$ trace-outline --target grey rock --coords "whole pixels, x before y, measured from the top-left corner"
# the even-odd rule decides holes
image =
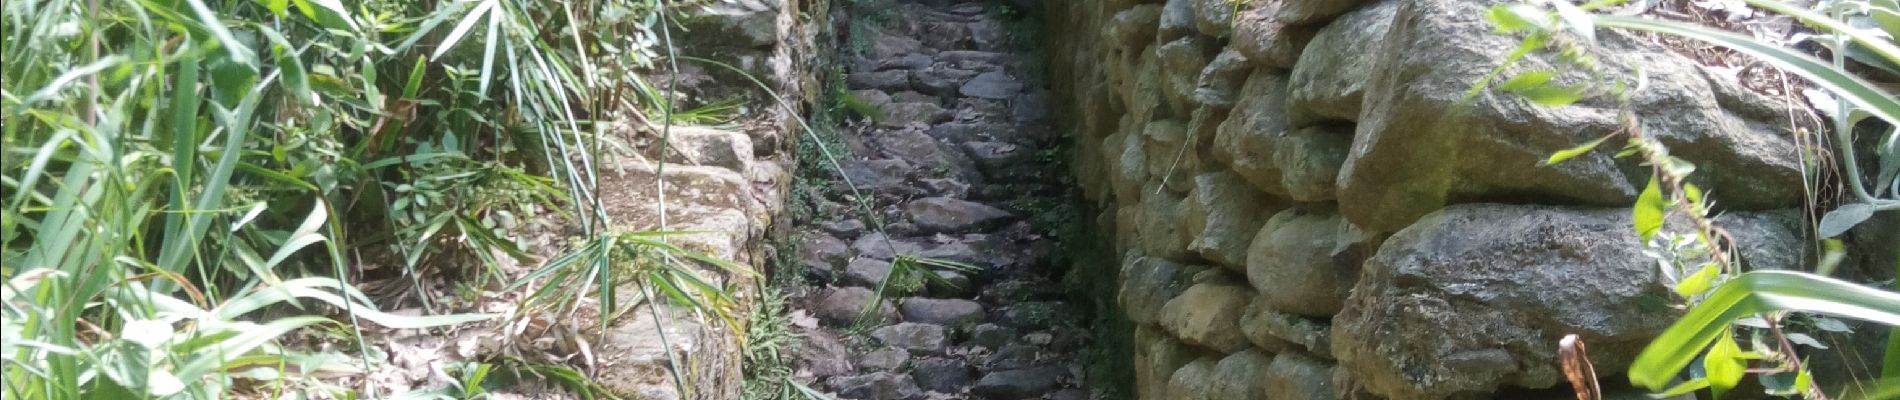
[[[958,68],[969,69],[983,66],[996,64],[1011,57],[1009,54],[987,51],[952,50],[938,53],[937,59]]]
[[[873,330],[870,335],[882,342],[893,347],[927,355],[942,355],[947,348],[948,338],[945,327],[939,325],[907,322],[903,322]]]
[[[919,91],[928,94],[938,96],[953,96],[958,94],[958,90],[967,82],[978,74],[972,71],[958,69],[933,67],[913,72],[911,78],[912,85]]]
[[[742,132],[735,132],[702,127],[676,127],[667,135],[670,142],[666,147],[667,151],[664,158],[660,157],[661,145],[651,145],[646,149],[650,158],[662,159],[666,162],[693,165],[714,166],[736,171],[745,171],[753,161],[754,150],[751,138]]]
[[[1267,381],[1260,378],[1268,375],[1270,365],[1274,360],[1274,355],[1255,349],[1248,349],[1220,359],[1210,372],[1211,376],[1207,390],[1211,399],[1257,399],[1280,398],[1280,392],[1269,391]]]
[[[1195,187],[1188,197],[1184,213],[1185,230],[1193,237],[1188,249],[1216,264],[1243,274],[1246,270],[1249,248],[1254,241],[1254,237],[1269,216],[1286,207],[1279,202],[1262,194],[1234,173],[1225,171],[1197,175],[1194,179]]]
[[[1039,367],[1033,368],[990,372],[982,377],[972,388],[971,392],[978,395],[1001,400],[1017,400],[1038,397],[1059,387],[1060,380],[1069,375],[1066,369],[1058,367]]]
[[[1213,390],[1216,385],[1214,370],[1217,365],[1219,358],[1213,357],[1202,357],[1191,362],[1177,370],[1171,375],[1166,385],[1166,400],[1213,400],[1220,399]]]
[[[1080,389],[1063,389],[1050,394],[1048,397],[1049,400],[1090,400],[1090,395],[1088,391]]]
[[[934,299],[913,297],[904,299],[899,306],[900,313],[906,321],[935,324],[954,327],[967,325],[982,321],[985,315],[983,307],[974,301],[959,299]]]
[[[952,298],[967,297],[975,293],[976,288],[972,280],[969,276],[962,273],[951,271],[936,271],[937,279],[926,282],[926,292],[933,297],[944,298]]]
[[[965,96],[988,99],[1007,99],[1019,93],[1023,89],[1023,84],[1015,79],[1001,72],[992,71],[980,74],[968,81],[960,88],[959,93]]]
[[[848,399],[875,400],[919,400],[924,398],[924,394],[907,375],[885,372],[877,372],[868,374],[854,376],[834,377],[828,380],[827,384],[833,388],[840,397]]]
[[[895,102],[883,108],[884,118],[879,121],[879,125],[889,127],[905,127],[914,124],[932,124],[947,121],[952,117],[950,113],[934,102]]]
[[[1303,25],[1323,23],[1330,19],[1352,10],[1365,0],[1303,0],[1282,2],[1279,12],[1276,16],[1276,20],[1286,24]]]
[[[1166,0],[1162,5],[1156,39],[1156,43],[1166,43],[1195,33],[1195,13],[1194,4],[1197,0]]]
[[[1288,209],[1277,214],[1266,223],[1255,237],[1249,251],[1247,274],[1249,280],[1262,295],[1267,305],[1281,311],[1308,316],[1325,317],[1338,313],[1357,278],[1362,260],[1371,254],[1374,245],[1367,236],[1331,210],[1316,207]]]
[[[835,326],[846,326],[852,324],[861,316],[872,321],[883,321],[892,319],[895,314],[895,308],[885,301],[878,301],[876,308],[871,307],[876,296],[871,290],[859,287],[843,287],[823,290],[815,297],[815,301],[810,307],[814,314],[825,322]]]
[[[908,54],[906,55],[879,60],[875,69],[882,70],[900,69],[903,70],[916,70],[926,68],[932,65],[934,61],[930,56],[919,54]]]
[[[1280,312],[1267,305],[1263,295],[1252,302],[1243,314],[1240,325],[1244,335],[1257,347],[1271,351],[1282,352],[1292,348],[1296,348],[1323,359],[1331,359],[1331,327],[1329,322]]]
[[[1243,311],[1255,294],[1253,290],[1241,285],[1216,282],[1203,282],[1190,287],[1180,295],[1169,301],[1162,309],[1161,325],[1190,345],[1200,346],[1223,353],[1230,353],[1246,349],[1250,344],[1238,324]]]
[[[971,331],[968,344],[994,350],[999,349],[1017,337],[1017,330],[992,323],[986,323],[975,326]]]
[[[911,372],[913,378],[922,389],[930,391],[945,393],[960,393],[973,384],[976,379],[974,370],[965,362],[953,359],[930,358],[916,362]]]
[[[1023,147],[1011,143],[974,141],[964,143],[963,147],[986,175],[990,178],[995,179],[1019,174],[1018,171],[1031,171],[1039,166],[1034,163],[1037,154]]]
[[[1286,79],[1280,75],[1257,71],[1249,79],[1231,116],[1220,125],[1214,140],[1214,158],[1229,165],[1237,174],[1265,192],[1307,202],[1325,201],[1336,197],[1334,182],[1338,180],[1352,141],[1351,135],[1327,126],[1317,126],[1295,130],[1289,128],[1286,113]]]
[[[860,220],[853,219],[848,220],[834,221],[823,224],[821,228],[830,234],[846,238],[855,238],[864,231],[866,227]],[[842,241],[838,241],[838,248],[844,248]]]
[[[991,355],[988,362],[988,368],[1002,370],[1024,368],[1036,365],[1042,359],[1041,350],[1038,346],[1022,343],[1013,343],[1004,346]]]
[[[1141,391],[1138,398],[1149,399],[1169,399],[1169,385],[1175,373],[1196,359],[1198,351],[1161,331],[1148,325],[1138,325],[1135,337],[1136,352],[1134,363],[1136,379],[1136,387]]]
[[[1276,14],[1285,2],[1267,2],[1262,6],[1245,9],[1235,17],[1233,24],[1234,35],[1229,45],[1244,55],[1250,61],[1260,66],[1282,69],[1293,68],[1306,45],[1313,35],[1313,31],[1308,28],[1279,21]]]
[[[913,169],[909,164],[901,160],[881,159],[877,160],[845,160],[840,162],[841,173],[860,189],[873,192],[888,192],[897,191],[904,188],[907,173]],[[840,181],[838,189],[847,190]]]
[[[1145,79],[1161,78],[1164,98],[1171,110],[1183,114],[1188,110],[1193,109],[1195,93],[1198,87],[1198,81],[1202,71],[1207,67],[1218,50],[1214,41],[1200,36],[1188,36],[1165,43],[1154,51],[1162,63],[1160,76],[1146,76]]]
[[[1200,105],[1208,107],[1227,108],[1232,107],[1237,100],[1238,90],[1244,83],[1253,69],[1243,54],[1230,48],[1221,52],[1208,63],[1197,78],[1193,95],[1193,100]]]
[[[925,133],[934,138],[948,142],[955,143],[968,142],[982,140],[992,132],[1008,132],[1013,130],[1010,126],[999,124],[981,124],[959,123],[952,122],[933,126]]]
[[[868,257],[860,257],[852,260],[846,267],[845,273],[840,280],[841,284],[875,289],[888,277],[892,270],[892,262]]]
[[[994,225],[1012,217],[1009,212],[980,203],[957,199],[941,197],[933,197],[913,200],[905,208],[908,218],[925,232],[964,232]]]
[[[852,243],[851,247],[859,257],[866,257],[884,260],[890,260],[897,254],[922,254],[926,249],[926,243],[920,242],[913,239],[899,238],[890,238],[885,233],[873,232],[861,236]]]
[[[808,371],[817,376],[834,376],[851,372],[853,368],[847,349],[842,341],[835,335],[826,330],[820,329],[805,330],[799,334],[803,341],[798,351],[795,365],[798,369]]]
[[[1368,44],[1383,40],[1390,28],[1392,20],[1401,2],[1387,0],[1353,12],[1319,30],[1301,54],[1291,73],[1290,90],[1289,118],[1295,126],[1304,126],[1328,120],[1358,120],[1364,92],[1378,65],[1377,53],[1365,51]]]
[[[1106,23],[1107,27],[1103,29],[1103,36],[1107,42],[1125,49],[1141,49],[1156,38],[1156,31],[1162,12],[1162,6],[1153,4],[1143,4],[1118,12],[1110,21]]]
[[[813,235],[809,234],[803,236],[799,247],[801,264],[809,269],[822,271],[828,274],[842,260],[848,256],[849,249],[844,241],[828,235]]]
[[[892,71],[862,72],[848,74],[846,78],[847,86],[853,89],[867,89],[893,92],[909,90],[909,73],[901,70],[890,70]]]
[[[1286,353],[1275,356],[1265,372],[1264,386],[1269,393],[1274,393],[1276,398],[1282,398],[1292,400],[1328,400],[1335,399],[1335,391],[1333,387],[1333,366],[1298,353]]]
[[[857,364],[861,369],[888,371],[900,370],[908,366],[910,359],[909,352],[902,349],[888,348],[865,353],[858,358]]]
[[[995,321],[1006,326],[1027,329],[1039,329],[1057,325],[1073,324],[1077,316],[1067,303],[1050,301],[1026,301],[1014,304],[1003,310]]]
[[[1211,37],[1225,37],[1231,35],[1233,19],[1238,7],[1235,2],[1228,0],[1191,0],[1193,11],[1194,28],[1203,35]]]
[[[1641,66],[1649,86],[1633,94],[1626,108],[1608,99],[1595,99],[1559,109],[1541,107],[1518,96],[1488,93],[1462,106],[1459,94],[1492,69],[1517,44],[1517,39],[1484,34],[1494,28],[1482,18],[1486,5],[1459,1],[1403,1],[1377,59],[1376,75],[1367,88],[1353,147],[1339,178],[1340,211],[1360,226],[1372,231],[1393,232],[1432,211],[1464,199],[1512,198],[1571,205],[1620,206],[1631,204],[1650,174],[1649,167],[1614,160],[1612,151],[1591,152],[1552,167],[1536,167],[1553,152],[1593,140],[1621,128],[1618,109],[1634,110],[1645,136],[1663,143],[1673,155],[1701,166],[1693,179],[1703,190],[1719,193],[1729,210],[1765,210],[1801,205],[1801,163],[1790,132],[1809,120],[1804,108],[1747,91],[1729,78],[1709,71],[1696,62],[1649,41],[1612,31],[1600,36],[1590,52],[1613,76],[1635,76],[1626,66]],[[1549,56],[1526,57],[1519,65],[1526,70],[1550,67]],[[1556,83],[1585,79],[1581,70],[1558,75]]]
[[[1163,309],[1167,302],[1188,289],[1192,284],[1194,275],[1206,270],[1206,267],[1189,266],[1154,257],[1142,257],[1124,262],[1121,274],[1120,303],[1130,320],[1138,324],[1159,324],[1163,315]]]
[[[1655,261],[1645,256],[1630,229],[1630,210],[1483,204],[1454,205],[1429,215],[1391,237],[1364,266],[1361,279],[1344,309],[1333,318],[1332,352],[1370,393],[1396,398],[1442,398],[1463,393],[1489,392],[1501,387],[1545,387],[1562,383],[1554,345],[1563,334],[1579,334],[1590,346],[1590,355],[1598,371],[1621,371],[1636,353],[1675,318],[1667,305],[1674,294],[1661,284]],[[1785,224],[1773,218],[1744,218],[1735,212],[1728,229],[1750,247],[1791,248],[1804,240],[1792,230],[1747,226],[1754,224]],[[1794,257],[1770,258],[1752,260],[1755,269],[1775,269],[1799,265]],[[1400,334],[1441,338],[1433,341],[1390,341]]]

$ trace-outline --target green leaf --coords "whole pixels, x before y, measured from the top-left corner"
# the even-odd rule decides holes
[[[1545,161],[1544,166],[1553,165],[1581,155],[1586,154],[1615,135],[1609,135],[1578,146],[1563,150],[1554,153]]]
[[[446,52],[454,47],[485,14],[496,6],[496,1],[482,1],[478,6],[467,14],[463,18],[437,46],[436,51],[428,58],[439,59]],[[490,43],[497,40],[491,38]]]
[[[1712,288],[1714,280],[1719,274],[1720,270],[1714,263],[1710,263],[1704,265],[1700,270],[1684,278],[1676,285],[1675,289],[1676,293],[1685,298],[1689,298],[1706,292]]]
[[[1820,222],[1817,233],[1823,238],[1833,238],[1845,233],[1859,224],[1870,218],[1877,209],[1872,205],[1864,203],[1846,204],[1824,215]]]
[[[1516,92],[1530,89],[1544,85],[1555,77],[1556,71],[1549,69],[1540,69],[1519,74],[1506,81],[1498,86],[1499,90],[1511,92]]]
[[[1549,2],[1555,9],[1557,14],[1564,22],[1567,27],[1589,42],[1595,42],[1595,26],[1591,15],[1568,1],[1561,0]]]
[[[409,76],[402,95],[402,99],[417,99],[426,69],[425,59],[418,56]]]
[[[1664,222],[1665,209],[1667,205],[1661,193],[1659,182],[1653,175],[1644,190],[1639,196],[1632,210],[1633,225],[1642,243],[1648,243],[1660,230]]]
[[[1584,98],[1584,86],[1566,86],[1551,84],[1546,84],[1522,90],[1516,92],[1533,102],[1547,107],[1558,107],[1572,104]]]
[[[1527,4],[1517,3],[1494,5],[1486,15],[1486,19],[1498,27],[1501,32],[1515,32],[1543,27],[1543,23],[1537,22],[1543,19],[1543,15],[1541,11]]]
[[[1819,275],[1799,272],[1762,270],[1744,273],[1723,284],[1685,314],[1642,350],[1630,367],[1628,373],[1632,383],[1641,387],[1656,389],[1664,386],[1697,357],[1699,350],[1722,338],[1726,338],[1731,322],[1740,318],[1767,312],[1796,311],[1865,320],[1888,325],[1900,325],[1900,293],[1889,292]]]
[[[1746,363],[1740,359],[1741,351],[1730,334],[1725,331],[1723,335],[1715,341],[1704,356],[1704,370],[1707,375],[1714,398],[1721,398],[1724,392],[1735,387],[1746,375]]]
[[[267,9],[274,15],[280,18],[286,17],[289,4],[289,0],[258,0],[258,2],[266,6]]]
[[[221,47],[225,48],[232,61],[244,65],[254,65],[254,53],[240,42],[236,38],[210,8],[201,0],[186,0],[186,2],[196,15],[200,22],[219,42]]]
[[[1656,397],[1667,398],[1672,398],[1682,396],[1689,395],[1695,392],[1709,387],[1711,382],[1706,378],[1698,378],[1692,380],[1686,381],[1670,388],[1656,395]]]
[[[1871,9],[1870,16],[1891,38],[1900,38],[1900,11],[1881,9]]]

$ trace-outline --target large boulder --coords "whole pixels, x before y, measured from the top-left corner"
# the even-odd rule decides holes
[[[1279,398],[1268,390],[1267,381],[1261,378],[1268,375],[1269,368],[1275,358],[1272,354],[1256,349],[1249,349],[1223,357],[1212,369],[1213,378],[1208,389],[1211,399],[1272,399]]]
[[[1241,285],[1210,281],[1196,284],[1163,306],[1161,325],[1189,344],[1206,348],[1222,353],[1230,353],[1246,349],[1250,344],[1239,326],[1241,315],[1255,294],[1253,290]]]
[[[1355,120],[1359,118],[1364,89],[1375,72],[1377,53],[1366,51],[1367,47],[1384,39],[1401,1],[1384,1],[1352,12],[1320,29],[1302,52],[1297,63],[1292,69],[1290,81],[1289,116],[1293,125],[1302,126],[1330,120]]]
[[[1211,356],[1198,359],[1177,370],[1171,375],[1167,385],[1165,400],[1211,400],[1224,399],[1217,396],[1212,390],[1218,378],[1215,374],[1219,359]]]
[[[1140,399],[1166,399],[1169,393],[1168,386],[1176,372],[1195,360],[1197,351],[1193,348],[1168,335],[1165,331],[1145,325],[1136,327],[1134,364],[1135,372],[1135,386]]]
[[[1264,386],[1273,399],[1298,400],[1335,400],[1335,390],[1333,386],[1333,378],[1334,366],[1298,353],[1286,353],[1275,356],[1265,372]]]
[[[1240,98],[1228,117],[1218,128],[1212,148],[1215,160],[1225,163],[1243,178],[1265,192],[1301,201],[1325,201],[1335,198],[1334,184],[1352,145],[1352,135],[1330,126],[1315,126],[1302,129],[1290,129],[1287,113],[1287,78],[1276,71],[1256,70],[1241,90]]]
[[[1232,172],[1220,171],[1198,175],[1194,179],[1195,187],[1188,197],[1185,214],[1186,232],[1193,236],[1188,249],[1213,263],[1244,273],[1247,265],[1248,249],[1267,216],[1279,210],[1283,206],[1257,191]]]
[[[1802,167],[1790,132],[1806,112],[1778,99],[1749,93],[1733,81],[1663,47],[1613,31],[1602,32],[1592,53],[1605,76],[1635,77],[1639,65],[1647,87],[1631,93],[1627,107],[1605,97],[1559,108],[1541,107],[1515,94],[1487,91],[1466,102],[1463,96],[1517,46],[1517,38],[1490,33],[1495,28],[1484,19],[1486,2],[1454,0],[1413,0],[1400,3],[1367,88],[1353,147],[1339,178],[1341,212],[1368,230],[1392,232],[1449,203],[1503,200],[1614,207],[1632,203],[1651,170],[1634,162],[1617,163],[1609,151],[1592,152],[1553,167],[1538,166],[1552,153],[1621,130],[1620,111],[1633,111],[1644,135],[1666,145],[1673,155],[1700,165],[1696,178],[1704,189],[1720,194],[1722,205],[1734,211],[1790,207],[1802,203]],[[1513,73],[1547,67],[1565,71],[1556,82],[1571,84],[1586,79],[1578,67],[1554,66],[1543,56],[1526,57]]]
[[[1261,292],[1266,304],[1274,309],[1290,313],[1319,317],[1329,316],[1339,311],[1360,272],[1360,262],[1371,253],[1373,240],[1331,210],[1319,207],[1287,209],[1272,217],[1254,237],[1247,261],[1247,277],[1257,291]]]
[[[1314,33],[1310,28],[1281,22],[1278,15],[1286,3],[1313,0],[1292,0],[1288,1],[1252,1],[1253,5],[1245,8],[1232,18],[1233,34],[1231,45],[1257,65],[1281,69],[1291,69]]]
[[[1194,275],[1206,270],[1206,267],[1184,265],[1156,257],[1140,257],[1127,260],[1122,268],[1121,277],[1120,304],[1130,320],[1139,324],[1156,324],[1160,323],[1164,307],[1169,301],[1188,289],[1192,285]]]
[[[1655,260],[1645,256],[1632,231],[1630,209],[1597,209],[1519,205],[1469,204],[1452,206],[1429,215],[1391,237],[1365,265],[1362,276],[1345,308],[1333,320],[1332,352],[1369,392],[1396,399],[1436,399],[1491,392],[1506,386],[1541,388],[1563,383],[1554,345],[1565,334],[1579,334],[1589,345],[1597,371],[1623,371],[1639,349],[1676,318],[1668,306],[1672,293],[1662,284]],[[1788,221],[1773,215],[1732,214],[1720,222],[1745,246],[1799,252],[1802,238],[1786,228]],[[1758,257],[1745,250],[1742,256],[1757,270],[1798,266],[1799,257]],[[1391,340],[1396,337],[1429,337],[1433,340]]]

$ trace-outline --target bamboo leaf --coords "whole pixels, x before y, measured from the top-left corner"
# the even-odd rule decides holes
[[[1613,136],[1613,135],[1603,137],[1581,145],[1553,153],[1545,162],[1544,165],[1553,165],[1590,152]]]
[[[1656,177],[1652,176],[1650,181],[1638,198],[1632,210],[1633,221],[1634,227],[1642,243],[1648,243],[1662,227],[1664,220],[1665,209],[1667,205],[1661,193],[1659,183]]]
[[[1638,386],[1653,389],[1663,388],[1680,371],[1697,357],[1699,351],[1726,335],[1732,322],[1740,318],[1766,312],[1797,311],[1864,320],[1889,325],[1900,325],[1900,293],[1889,292],[1823,276],[1791,271],[1754,271],[1741,274],[1719,287],[1644,348],[1628,370],[1631,382]]]
[[[437,46],[436,51],[431,54],[430,59],[438,59],[450,49],[452,49],[487,12],[495,7],[496,1],[490,0],[482,2],[467,14],[463,18]]]

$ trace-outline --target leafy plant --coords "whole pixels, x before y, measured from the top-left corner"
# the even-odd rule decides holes
[[[1690,303],[1690,311],[1642,351],[1629,372],[1632,383],[1673,396],[1708,389],[1718,398],[1751,371],[1762,372],[1760,380],[1771,394],[1825,398],[1790,339],[1806,336],[1784,332],[1786,312],[1811,312],[1900,326],[1900,295],[1822,276],[1840,256],[1823,257],[1822,274],[1786,271],[1741,271],[1732,253],[1733,239],[1712,222],[1708,198],[1685,178],[1695,170],[1692,163],[1670,156],[1660,143],[1646,138],[1627,109],[1627,84],[1569,86],[1553,83],[1554,70],[1537,70],[1514,76],[1495,89],[1517,93],[1543,105],[1562,106],[1592,96],[1615,95],[1624,106],[1622,129],[1606,137],[1552,154],[1547,165],[1590,152],[1614,136],[1627,136],[1628,144],[1619,156],[1638,156],[1653,167],[1653,177],[1633,207],[1634,231],[1662,265],[1676,292]],[[1512,63],[1547,46],[1557,46],[1561,60],[1597,75],[1596,63],[1577,47],[1594,41],[1597,28],[1625,29],[1689,38],[1734,49],[1806,79],[1841,100],[1832,114],[1842,169],[1856,201],[1831,212],[1818,223],[1821,237],[1835,237],[1877,212],[1900,209],[1900,193],[1891,193],[1890,163],[1900,162],[1888,148],[1900,133],[1900,100],[1867,80],[1846,72],[1841,51],[1832,64],[1742,35],[1715,30],[1688,23],[1589,13],[1622,2],[1610,0],[1577,5],[1564,1],[1506,4],[1493,7],[1487,17],[1504,32],[1526,32],[1527,38],[1506,62],[1473,87],[1472,95],[1484,89]],[[1769,0],[1745,0],[1748,4],[1794,18],[1823,31],[1837,50],[1857,45],[1888,62],[1900,62],[1900,50],[1892,43],[1900,25],[1888,25],[1884,31],[1851,29],[1839,19]],[[1872,192],[1865,186],[1851,136],[1857,123],[1868,118],[1884,121],[1888,132],[1879,146],[1882,160]],[[1851,3],[1867,15],[1890,16],[1897,10],[1892,1],[1833,1],[1835,6]],[[1687,217],[1691,225],[1686,236],[1663,232],[1666,216],[1672,212]],[[1900,371],[1900,345],[1888,350],[1887,385],[1892,385]],[[1665,388],[1684,368],[1700,359],[1700,372],[1681,384]],[[1762,314],[1761,330],[1737,326],[1739,318]],[[1748,350],[1737,344],[1736,333],[1754,333]],[[1756,360],[1774,364],[1766,369],[1749,369]]]

